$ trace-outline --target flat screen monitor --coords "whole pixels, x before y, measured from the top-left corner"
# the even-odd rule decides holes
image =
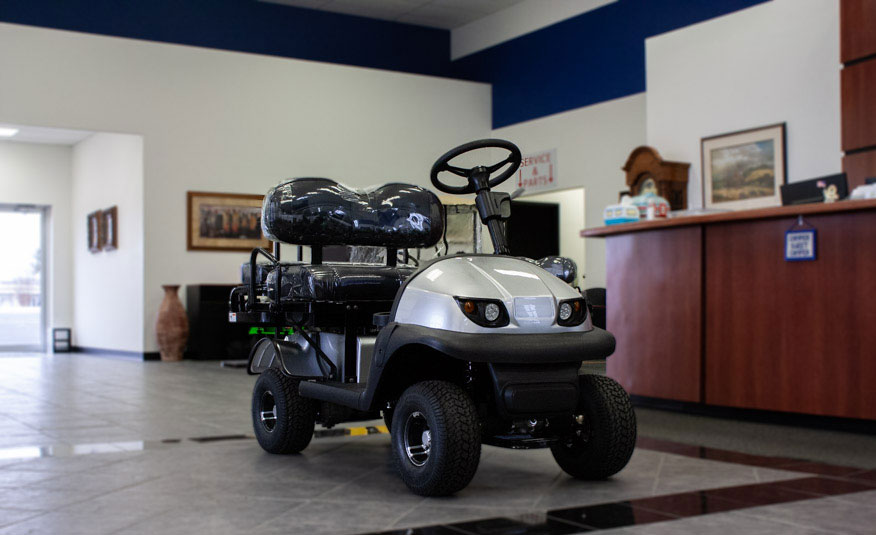
[[[511,216],[507,223],[507,234],[511,255],[538,259],[546,256],[559,254],[559,204],[520,201],[514,200],[511,204]],[[485,233],[484,239],[489,239]]]
[[[824,201],[824,196],[823,189],[828,188],[832,186],[836,188],[838,199],[842,199],[848,196],[848,189],[847,178],[845,173],[836,174],[788,184],[781,186],[781,192],[782,202],[783,206],[813,203],[819,203]]]

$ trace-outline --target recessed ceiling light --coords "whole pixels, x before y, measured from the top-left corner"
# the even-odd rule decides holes
[[[4,127],[0,127],[0,137],[11,137],[15,135],[19,132],[19,130],[15,128]]]

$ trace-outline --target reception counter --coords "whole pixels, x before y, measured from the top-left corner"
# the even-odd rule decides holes
[[[634,395],[723,406],[876,420],[876,199],[731,212],[611,226],[584,230],[581,237],[607,239],[607,327],[617,338],[617,351],[607,362],[607,372]],[[816,260],[791,262],[785,260],[785,234],[801,217],[817,231]]]

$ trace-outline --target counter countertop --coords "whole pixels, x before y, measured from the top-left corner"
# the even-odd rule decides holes
[[[580,237],[603,237],[638,232],[696,225],[703,225],[734,221],[791,217],[801,215],[826,214],[876,209],[876,198],[866,200],[838,201],[830,204],[820,203],[765,208],[752,210],[732,211],[708,214],[622,224],[585,229],[580,232]]]

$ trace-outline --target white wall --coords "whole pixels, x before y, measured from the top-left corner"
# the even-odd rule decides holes
[[[428,185],[428,170],[436,157],[461,142],[487,136],[490,131],[490,87],[484,84],[287,59],[90,35],[0,23],[0,42],[16,46],[0,46],[0,122],[139,134],[144,138],[144,308],[142,350],[155,351],[154,320],[162,295],[160,284],[233,283],[246,254],[236,253],[185,252],[185,190],[262,193],[285,177],[307,175],[329,176],[355,186],[398,180]]]
[[[49,251],[47,268],[48,278],[46,303],[48,307],[48,327],[73,327],[72,279],[71,214],[69,200],[71,192],[71,147],[67,146],[38,144],[3,141],[0,145],[0,203],[32,204],[50,207],[47,242]]]
[[[688,197],[691,207],[702,207],[700,138],[781,122],[787,122],[787,178],[790,182],[841,172],[839,70],[838,0],[774,0],[745,10],[652,38],[647,40],[647,140],[665,159],[691,163]]]
[[[143,244],[144,223],[143,210],[143,141],[140,136],[132,135],[98,133],[75,145],[72,156],[72,208],[75,328],[73,341],[75,346],[141,352],[142,348],[144,323],[143,300],[144,251]],[[87,213],[117,205],[117,227],[118,249],[93,253],[88,251],[87,228]]]
[[[510,140],[517,144],[525,154],[556,148],[560,188],[584,188],[585,201],[584,218],[585,228],[603,226],[602,215],[604,206],[618,202],[618,192],[626,189],[622,168],[631,150],[645,142],[645,94],[637,94],[632,96],[577,109],[495,130],[493,136]],[[605,245],[603,239],[590,238],[586,240],[579,238],[585,244],[584,262],[579,265],[579,271],[587,277],[582,281],[583,287],[605,287]],[[503,188],[508,192],[516,187],[509,180]],[[569,229],[563,228],[561,232],[565,235]],[[582,228],[573,229],[577,234]]]
[[[525,0],[510,7],[462,26],[451,31],[451,59],[454,60],[551,25],[561,21],[612,3],[618,0]]]

